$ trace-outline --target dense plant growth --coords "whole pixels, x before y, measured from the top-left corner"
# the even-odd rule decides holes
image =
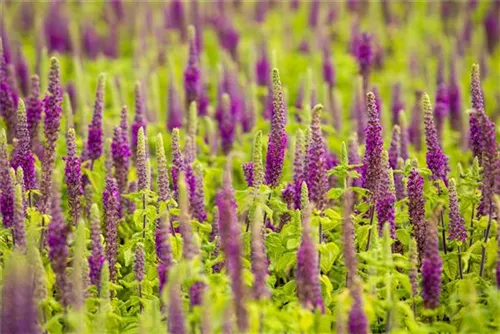
[[[0,231],[1,333],[378,333],[500,333],[500,161],[496,121],[500,115],[500,1],[306,1],[206,1],[130,2],[116,0],[107,2],[64,1],[38,2],[2,1],[0,23]]]

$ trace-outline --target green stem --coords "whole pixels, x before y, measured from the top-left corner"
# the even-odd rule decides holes
[[[482,277],[484,272],[485,261],[486,257],[486,244],[488,240],[492,222],[492,201],[490,200],[489,218],[487,228],[484,234],[484,242],[482,246],[482,254],[480,267],[479,276]]]
[[[474,230],[474,221],[473,223],[475,210],[475,205],[472,206],[471,219],[470,217],[471,225],[470,242],[469,246],[472,246],[473,242]]]
[[[461,247],[459,244],[458,249],[458,259],[459,269],[459,273],[460,279],[463,279],[463,273],[462,262],[461,251]]]
[[[365,251],[368,251],[370,247],[371,236],[372,232],[372,228],[374,216],[375,207],[374,204],[371,208],[370,213],[370,221],[369,225],[371,226],[369,230],[368,235],[367,243]]]
[[[146,211],[145,213],[146,205],[146,196],[143,192],[142,196],[142,200],[143,216],[143,226],[142,235],[143,239],[145,239],[146,225]]]
[[[442,227],[442,231],[443,247],[444,253],[446,256],[447,252],[446,237],[446,235],[444,220],[444,209],[442,209],[440,213],[440,218]]]

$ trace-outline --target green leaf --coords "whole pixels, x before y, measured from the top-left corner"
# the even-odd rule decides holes
[[[407,246],[410,244],[411,238],[410,234],[409,234],[408,230],[404,229],[398,229],[396,232],[397,238],[403,245]]]
[[[338,199],[343,195],[344,189],[342,188],[333,188],[329,190],[327,194],[328,198],[333,199]]]
[[[338,246],[334,243],[330,242],[331,243],[321,244],[319,245],[319,249],[321,256],[321,261],[320,265],[322,272],[327,273],[329,272],[335,261],[339,255],[340,254],[340,250]]]

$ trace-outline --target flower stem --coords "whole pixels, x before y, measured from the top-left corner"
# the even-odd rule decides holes
[[[459,273],[460,279],[463,279],[463,273],[462,262],[461,251],[461,247],[459,244],[458,249],[458,257]]]
[[[442,209],[440,213],[440,218],[442,227],[442,231],[443,247],[444,253],[446,256],[447,252],[446,237],[446,235],[444,220],[444,209]]]
[[[486,230],[484,234],[484,242],[482,246],[482,250],[481,261],[480,267],[479,276],[482,277],[484,272],[484,268],[486,255],[486,244],[488,240],[492,222],[492,201],[490,200],[489,218],[488,223]]]
[[[146,205],[146,196],[144,192],[142,195],[142,199],[143,217],[143,228],[142,235],[143,239],[145,239],[146,225],[146,211],[145,213]]]
[[[470,245],[468,246],[472,246],[473,242],[474,228],[474,222],[473,222],[475,210],[475,206],[473,203],[472,209],[470,221],[471,221],[471,226],[470,241]]]
[[[370,221],[369,225],[372,227],[373,224],[374,214],[375,209],[374,204],[371,208],[370,213]],[[368,237],[366,247],[366,249],[364,250],[368,251],[370,247],[371,236],[372,232],[372,228],[370,228],[368,233]]]

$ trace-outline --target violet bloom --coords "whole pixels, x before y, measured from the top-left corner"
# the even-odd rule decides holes
[[[196,47],[196,32],[193,26],[189,26],[189,46],[188,63],[184,72],[185,105],[186,110],[187,108],[188,110],[192,102],[196,102],[199,96],[200,92],[200,79],[199,58],[198,51]]]
[[[33,278],[33,270],[27,258],[23,257],[16,253],[14,253],[7,258],[3,275],[0,327],[0,332],[5,333],[24,333],[35,334],[42,333],[38,325],[37,302],[34,294],[36,290],[34,285],[35,281]]]
[[[496,48],[499,43],[500,35],[500,21],[499,17],[500,11],[500,5],[495,2],[491,4],[483,23],[486,36],[486,43],[489,53],[493,54]]]
[[[180,286],[179,282],[173,282],[170,286],[169,296],[168,313],[168,318],[167,325],[169,333],[182,334],[187,334],[186,326],[186,322],[181,293]]]
[[[440,145],[436,128],[434,122],[434,118],[432,112],[432,106],[428,95],[424,92],[422,99],[422,108],[424,112],[424,119],[426,143],[427,148],[426,157],[427,165],[432,173],[432,178],[434,181],[441,180],[448,186],[448,177],[447,175],[449,171],[448,162],[448,158],[444,153]]]
[[[235,120],[231,111],[231,100],[228,94],[224,93],[219,101],[218,110],[219,118],[219,128],[221,140],[222,149],[225,154],[227,154],[231,151],[236,133],[236,127]]]
[[[69,229],[62,219],[53,219],[48,228],[48,236],[47,240],[49,247],[49,257],[51,265],[56,277],[56,285],[59,292],[60,299],[63,306],[67,306],[70,305],[69,294],[69,283],[66,271],[68,263],[69,252],[68,251],[67,240],[69,232]]]
[[[309,27],[313,29],[317,27],[319,19],[320,7],[320,1],[318,0],[312,0],[310,4],[311,4],[310,8],[309,17]]]
[[[409,130],[407,126],[406,117],[404,113],[400,113],[399,117],[400,131],[401,135],[400,136],[400,150],[399,154],[403,160],[404,161],[406,161],[409,157],[408,149],[409,141]]]
[[[175,128],[182,128],[182,122],[183,114],[180,100],[179,99],[179,95],[175,86],[175,82],[173,80],[172,76],[169,76],[170,80],[168,86],[168,116],[167,127],[171,132]]]
[[[439,138],[440,142],[442,141],[443,129],[445,121],[449,111],[449,105],[448,88],[446,84],[442,82],[438,87],[436,94],[436,100],[434,108],[434,116],[438,138]]]
[[[189,292],[190,306],[191,308],[202,304],[202,300],[203,294],[206,288],[207,287],[205,283],[201,281],[195,281],[189,288]]]
[[[424,258],[421,269],[422,275],[422,295],[424,307],[430,309],[434,309],[438,307],[440,302],[442,275],[442,261],[439,252],[439,244],[437,228],[435,221],[430,221],[426,223],[426,236]]]
[[[18,104],[16,128],[16,137],[17,141],[11,159],[11,165],[16,171],[18,167],[23,168],[24,178],[24,182],[26,190],[37,189],[37,183],[35,167],[35,160],[30,145],[29,131],[27,121],[27,116],[23,100],[19,99]]]
[[[29,66],[20,46],[17,51],[17,58],[15,64],[15,71],[17,75],[18,80],[17,81],[20,87],[22,96],[28,96],[29,87],[30,83]]]
[[[385,223],[389,224],[390,233],[392,238],[396,240],[395,211],[394,205],[396,200],[395,193],[393,176],[392,170],[389,165],[388,158],[388,153],[384,150],[382,154],[382,159],[377,190],[375,198],[376,202],[375,208],[377,213],[379,233],[379,237],[383,235],[383,231]]]
[[[131,133],[132,137],[131,144],[131,148],[132,152],[136,152],[137,148],[137,140],[139,129],[143,128],[145,134],[146,132],[146,125],[147,127],[145,112],[145,107],[146,108],[141,86],[140,82],[137,82],[135,88],[135,116],[134,121],[131,126]]]
[[[178,200],[180,212],[179,221],[179,230],[183,240],[182,256],[184,260],[192,260],[199,252],[199,248],[195,245],[194,237],[190,220],[189,210],[188,191],[189,184],[186,183],[190,181],[188,181],[183,172],[179,173],[179,189]]]
[[[403,178],[403,174],[399,173],[394,173],[394,182],[395,188],[396,200],[399,201],[403,199],[406,195],[405,190],[405,186]],[[404,165],[404,161],[402,158],[398,158],[397,165],[397,169],[401,171],[403,171],[405,167]]]
[[[167,161],[164,148],[163,142],[163,138],[161,134],[158,134],[156,140],[156,152],[157,166],[158,176],[157,174],[158,182],[157,180],[158,186],[158,202],[167,202],[171,198],[170,185],[169,177],[167,167]]]
[[[345,193],[344,206],[344,213],[342,225],[342,231],[343,251],[345,266],[347,270],[347,287],[352,289],[357,272],[357,255],[355,243],[355,232],[354,223],[351,216],[354,202],[354,194],[349,190]]]
[[[480,203],[477,209],[478,218],[484,215],[492,215],[494,209],[493,200],[494,195],[498,190],[498,175],[499,165],[498,146],[496,140],[496,126],[494,122],[490,120],[488,116],[484,112],[478,114],[480,128],[482,136],[482,156],[483,178],[481,188],[482,195]]]
[[[448,234],[449,232],[448,240],[455,240],[464,243],[467,238],[467,231],[464,225],[464,220],[460,213],[457,194],[456,183],[454,179],[450,179],[448,191],[449,195],[449,225]]]
[[[166,213],[159,218],[158,223],[155,234],[155,245],[156,253],[158,260],[159,289],[161,293],[167,281],[168,277],[168,273],[173,263],[172,256],[172,251],[169,239],[169,218]]]
[[[47,11],[47,15],[44,21],[44,26],[45,38],[48,49],[51,53],[56,52],[66,53],[72,51],[71,39],[69,27],[69,19],[62,7],[66,4],[59,2],[51,2]]]
[[[448,87],[448,102],[451,126],[453,130],[461,133],[463,129],[462,118],[461,90],[460,89],[459,79],[457,78],[456,61],[456,57],[452,56],[450,63],[450,67]]]
[[[372,38],[369,33],[364,32],[358,37],[356,45],[355,54],[358,64],[359,68],[359,72],[363,78],[363,93],[366,94],[368,89],[369,83],[368,83],[370,72],[374,57],[373,50],[373,45]]]
[[[172,151],[172,164],[171,169],[172,179],[174,194],[176,201],[178,200],[178,189],[179,185],[178,180],[180,172],[185,170],[185,164],[183,154],[180,147],[180,140],[179,129],[175,128],[171,131]]]
[[[335,85],[335,78],[336,80],[335,70],[331,56],[329,51],[325,50],[323,53],[323,63],[322,67],[323,71],[323,77],[324,81],[328,84],[329,89],[332,89]]]
[[[188,166],[186,173],[186,180],[188,184],[189,196],[189,204],[191,215],[195,218],[200,222],[205,221],[207,217],[205,207],[204,200],[204,174],[201,163],[195,162],[192,166]]]
[[[91,283],[99,288],[100,286],[101,273],[103,265],[105,258],[103,252],[103,248],[101,240],[101,224],[99,210],[97,204],[92,204],[90,215],[91,229],[90,235],[91,241],[91,254],[88,259],[89,267],[89,275]]]
[[[237,320],[238,330],[243,333],[248,327],[248,319],[247,310],[244,303],[245,293],[245,289],[242,277],[243,272],[242,263],[242,249],[240,223],[238,222],[236,201],[234,195],[231,178],[231,166],[229,162],[224,175],[224,179],[222,188],[217,195],[216,201],[219,212],[219,230],[221,241],[221,245],[225,255],[227,268],[230,279],[235,311]]]
[[[258,207],[253,218],[251,234],[251,256],[252,272],[254,276],[253,293],[254,298],[257,300],[265,298],[269,296],[270,292],[267,286],[268,266],[269,262],[266,253],[265,236],[263,232],[263,223],[262,210]]]
[[[117,269],[116,267],[118,251],[118,226],[120,215],[120,195],[117,186],[116,181],[112,176],[109,169],[106,176],[105,187],[103,193],[104,223],[105,228],[106,252],[106,260],[108,261],[111,281],[116,281],[117,275]]]
[[[245,179],[248,187],[252,187],[254,182],[254,166],[253,162],[242,163],[242,168],[243,170]]]
[[[480,163],[482,162],[483,140],[482,132],[480,128],[479,115],[484,113],[484,106],[483,93],[481,88],[480,73],[479,65],[475,64],[472,66],[471,77],[471,87],[472,107],[475,111],[470,114],[469,123],[469,131],[470,146],[474,157],[478,157]]]
[[[400,133],[401,131],[399,126],[398,125],[394,125],[392,135],[389,151],[388,150],[389,158],[389,162],[390,168],[394,169],[393,170],[397,169],[397,163],[400,153],[400,139],[401,135]]]
[[[306,156],[307,152],[305,152],[305,142],[304,133],[299,129],[297,132],[295,146],[295,151],[293,167],[293,185],[292,190],[294,205],[295,209],[300,209],[301,201],[301,192],[302,182],[305,181],[305,164]]]
[[[38,75],[33,75],[31,78],[31,88],[29,97],[26,100],[26,110],[27,120],[30,137],[31,148],[34,149],[35,147],[35,143],[38,143],[38,128],[41,118],[42,118],[43,106],[42,100],[40,98],[40,81]]]
[[[121,194],[125,194],[127,189],[129,168],[131,152],[128,141],[128,128],[126,119],[127,107],[123,106],[120,126],[116,127],[113,132],[113,137],[111,145],[111,149],[113,164],[115,171],[115,177],[117,181],[118,188]]]
[[[366,141],[366,146],[365,155],[363,159],[362,175],[363,185],[364,188],[369,190],[372,194],[376,196],[378,185],[380,179],[381,159],[383,149],[382,128],[379,119],[379,113],[376,107],[375,95],[371,92],[367,94],[368,123],[365,131]]]
[[[273,113],[271,123],[271,133],[269,138],[266,162],[266,171],[265,176],[266,184],[273,188],[277,186],[282,172],[285,152],[287,145],[287,135],[285,130],[287,113],[286,106],[278,70],[274,68],[272,72],[273,90]]]
[[[309,198],[315,205],[317,209],[321,210],[325,209],[327,201],[326,196],[328,189],[328,181],[326,159],[326,152],[324,139],[321,130],[321,113],[323,110],[323,105],[316,105],[313,111],[310,129],[311,136],[311,140],[308,147],[307,156],[306,174],[305,178],[309,191]]]
[[[256,81],[257,85],[265,87],[269,86],[271,83],[271,79],[270,75],[271,71],[270,66],[270,61],[269,63],[267,48],[265,43],[262,43],[259,48],[259,54],[255,65]]]
[[[349,333],[354,334],[368,334],[368,321],[366,315],[364,311],[363,306],[361,295],[361,288],[359,282],[356,287],[350,291],[354,301],[351,309],[349,313],[349,317],[348,322]]]
[[[303,212],[302,225],[302,236],[300,245],[297,254],[297,269],[296,273],[297,291],[297,295],[299,300],[304,307],[311,308],[320,308],[323,313],[324,311],[324,306],[321,293],[321,287],[319,277],[318,255],[315,242],[312,237],[310,224],[312,207],[308,206],[302,208]]]
[[[67,194],[70,216],[75,227],[81,215],[81,197],[83,194],[82,182],[81,165],[80,159],[76,152],[76,137],[74,129],[69,129],[67,136],[67,156],[62,159],[66,162],[65,171],[65,180],[67,187]]]
[[[392,103],[391,107],[392,115],[392,124],[394,125],[398,124],[399,126],[399,113],[405,109],[404,103],[402,99],[402,93],[401,84],[397,83],[392,86]],[[382,2],[385,3],[385,1]]]
[[[413,228],[413,234],[416,239],[419,259],[420,263],[424,255],[426,234],[425,213],[424,185],[424,181],[418,170],[414,167],[409,174],[407,183],[409,223]]]
[[[135,277],[139,284],[143,281],[144,277],[145,265],[145,258],[144,249],[142,245],[143,244],[138,244],[136,248],[135,256],[134,271]]]
[[[422,139],[421,141],[422,133],[421,126],[422,112],[421,101],[423,92],[417,90],[415,93],[415,103],[412,109],[411,117],[411,121],[410,125],[408,129],[409,141],[414,145],[415,150],[420,151],[422,147]]]
[[[42,195],[42,200],[40,206],[40,211],[47,214],[49,207],[48,205],[51,191],[52,177],[54,168],[56,143],[59,135],[61,117],[62,115],[62,90],[60,82],[59,65],[57,58],[51,57],[51,67],[49,75],[49,84],[48,89],[49,93],[44,99],[44,110],[45,114],[44,121],[45,147],[43,156],[42,171],[42,178],[40,188]]]
[[[104,100],[105,78],[105,74],[99,74],[98,80],[96,94],[93,117],[88,129],[88,134],[86,152],[86,158],[93,160],[97,160],[102,155],[103,139],[102,120],[103,116]]]
[[[234,61],[238,61],[238,56],[237,49],[240,37],[238,32],[235,28],[233,24],[226,19],[221,19],[218,25],[218,33],[219,41],[222,47],[228,51]]]

